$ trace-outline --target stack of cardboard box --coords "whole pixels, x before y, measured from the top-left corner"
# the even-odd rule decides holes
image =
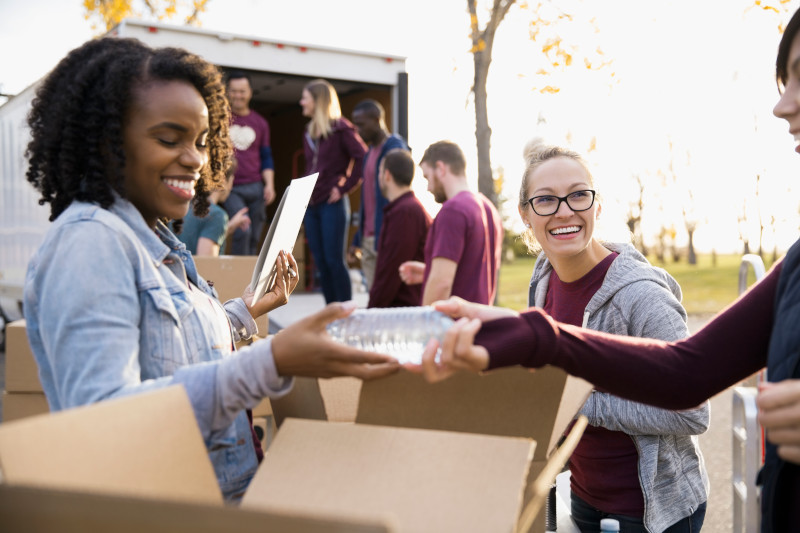
[[[29,345],[26,333],[25,319],[7,323],[6,330],[5,389],[3,393],[3,421],[6,422],[49,412],[49,407],[38,377],[38,368]]]

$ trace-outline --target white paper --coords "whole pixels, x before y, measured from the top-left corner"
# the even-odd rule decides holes
[[[258,258],[253,274],[250,286],[254,293],[251,306],[274,286],[276,273],[275,263],[279,253],[282,250],[291,252],[297,239],[311,195],[318,177],[318,172],[305,177],[294,179],[286,189],[282,197],[270,226]]]

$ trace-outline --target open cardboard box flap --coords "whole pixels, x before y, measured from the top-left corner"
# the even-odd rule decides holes
[[[185,390],[179,385],[54,413],[32,417],[0,425],[0,465],[3,483],[76,491],[114,494],[218,505],[222,505],[222,496],[201,435]]]
[[[278,508],[253,512],[224,506],[217,480],[185,390],[180,385],[41,416],[0,424],[0,521],[4,531],[37,532],[139,532],[201,533],[215,531],[295,533],[334,532],[387,533],[395,530],[386,517],[358,518],[337,513],[300,513]]]
[[[512,531],[520,511],[528,468],[536,444],[529,439],[355,424],[335,423],[290,418],[285,420],[243,499],[242,507],[250,509],[282,509],[304,513],[343,513],[347,516],[366,519],[389,515],[395,518],[399,531],[461,532]]]
[[[407,372],[400,372],[388,378],[362,383],[356,422],[361,423],[531,438],[538,443],[534,460],[542,460],[548,457],[585,401],[592,388],[591,384],[554,367],[546,367],[535,371],[514,367],[492,371],[481,375],[459,373],[439,383],[429,384],[421,376]]]
[[[297,377],[294,388],[286,397],[270,400],[278,427],[287,418],[298,418],[438,430],[531,438],[538,443],[534,460],[542,460],[549,456],[591,392],[592,385],[555,367],[547,367],[534,371],[514,366],[482,374],[459,373],[439,383],[429,384],[419,375],[404,371],[382,379],[365,382],[352,378],[315,379]]]

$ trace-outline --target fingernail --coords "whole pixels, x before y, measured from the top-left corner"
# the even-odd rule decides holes
[[[348,300],[350,301],[341,302],[342,309],[345,310],[355,309],[357,307],[357,303],[353,300]]]

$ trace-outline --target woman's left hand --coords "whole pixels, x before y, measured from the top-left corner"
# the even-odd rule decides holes
[[[763,382],[759,384],[759,389],[756,402],[759,410],[758,418],[759,422],[766,431],[766,437],[772,443],[778,446],[778,456],[785,460],[800,465],[800,380],[790,379],[774,383]]]
[[[288,303],[290,294],[294,291],[299,281],[298,266],[296,260],[290,252],[280,251],[276,263],[276,275],[274,287],[251,306],[250,304],[253,296],[252,288],[248,285],[243,295],[244,302],[253,318],[257,318],[268,312]]]

